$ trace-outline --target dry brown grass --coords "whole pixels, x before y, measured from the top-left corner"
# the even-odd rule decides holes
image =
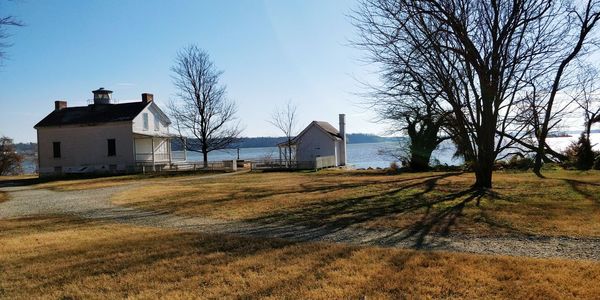
[[[1,192],[0,190],[0,203],[8,200],[8,197],[6,193],[5,192]]]
[[[271,240],[261,240],[187,233],[168,230],[109,224],[53,217],[0,221],[0,298],[44,298],[48,299],[71,298],[228,298],[357,299],[362,296],[372,299],[389,298],[537,298],[541,299],[582,298],[593,298],[600,294],[600,263],[585,261],[552,260],[430,252],[311,243],[305,244]]]
[[[37,175],[27,174],[28,175],[23,175],[5,176],[0,176],[0,182],[6,181],[23,180],[34,179],[39,177]]]
[[[311,226],[326,225],[380,227],[400,229],[424,228],[429,231],[441,233],[459,232],[490,235],[507,234],[523,234],[581,236],[600,236],[600,172],[555,171],[547,173],[548,178],[540,179],[529,173],[495,173],[493,192],[482,195],[476,194],[469,190],[474,179],[472,174],[441,173],[425,173],[394,175],[387,175],[375,172],[266,173],[255,173],[209,180],[193,179],[174,182],[162,182],[118,194],[113,200],[117,204],[138,206],[145,209],[167,211],[183,215],[206,216],[220,219],[299,223]]]
[[[59,191],[73,191],[111,187],[125,185],[138,182],[151,183],[161,182],[165,180],[176,180],[180,178],[192,178],[215,174],[222,172],[204,171],[188,172],[172,172],[156,173],[140,174],[118,175],[85,175],[83,174],[79,176],[75,175],[58,178],[40,178],[36,175],[0,176],[0,184],[5,183],[9,183],[15,185],[25,185],[37,188],[49,189]]]
[[[128,184],[130,184],[134,181],[140,180],[144,179],[138,175],[123,175],[121,176],[116,176],[93,178],[80,179],[62,180],[51,181],[38,184],[35,186],[38,188],[50,189],[60,191],[69,191],[80,190],[93,189],[117,186]]]

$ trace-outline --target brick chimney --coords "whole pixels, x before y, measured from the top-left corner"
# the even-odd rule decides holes
[[[347,157],[346,150],[347,145],[346,130],[345,125],[346,127],[345,114],[339,114],[339,133],[342,139],[340,150],[341,165],[346,165],[346,161]]]
[[[55,101],[55,111],[57,111],[67,108],[67,101],[65,101],[57,100],[59,101]]]
[[[149,93],[142,93],[142,102],[145,103],[149,103],[153,101],[153,94]]]

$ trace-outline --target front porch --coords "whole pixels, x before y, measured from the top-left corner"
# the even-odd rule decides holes
[[[171,140],[175,137],[171,135],[150,135],[135,133],[133,137],[134,153],[135,164],[138,166],[150,166],[154,169],[159,168],[161,169],[172,164],[174,160],[182,160],[180,159],[174,159],[172,155]],[[185,148],[184,150],[183,160],[186,160]]]

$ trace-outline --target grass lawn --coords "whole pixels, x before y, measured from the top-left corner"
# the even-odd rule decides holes
[[[2,192],[0,192],[0,203],[5,201],[8,200],[8,195],[7,197],[6,193]]]
[[[538,298],[542,299],[577,298],[593,298],[600,295],[600,263],[568,260],[552,260],[405,250],[385,248],[345,246],[337,244],[295,243],[265,239],[261,240],[189,233],[116,224],[108,224],[57,217],[40,217],[33,219],[0,220],[0,298],[37,298],[60,299],[97,298],[231,298],[356,299],[365,295],[369,299],[392,298]]]
[[[165,189],[166,181],[153,183],[117,194],[113,199],[114,203],[139,207],[144,209],[166,211],[182,215],[205,216],[218,219],[292,223],[313,226],[357,226],[417,230],[443,234],[451,232],[484,235],[528,234],[558,236],[600,236],[600,172],[550,171],[546,172],[547,179],[541,179],[528,172],[498,172],[494,174],[494,190],[481,196],[469,189],[474,180],[473,174],[447,173],[427,173],[388,175],[378,172],[358,172],[323,171],[315,173],[253,173],[215,179],[189,179],[170,182]]]

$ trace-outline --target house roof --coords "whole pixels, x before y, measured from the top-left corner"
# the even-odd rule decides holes
[[[52,112],[34,126],[34,128],[56,126],[71,125],[104,123],[128,121],[132,120],[150,103],[136,102],[129,102],[131,103],[111,104],[94,104],[86,106],[76,107],[68,107],[60,110],[56,110]]]
[[[314,121],[314,123],[333,137],[339,138],[341,139],[342,138],[338,130],[333,126],[330,123],[322,121]]]
[[[315,126],[321,130],[325,133],[329,135],[329,137],[335,140],[340,140],[343,138],[342,137],[337,129],[329,123],[324,121],[313,121],[303,130],[297,136],[292,139],[291,144],[296,144],[299,139],[307,132],[310,127]],[[287,146],[288,144],[286,140],[285,142],[279,143],[278,146]]]

